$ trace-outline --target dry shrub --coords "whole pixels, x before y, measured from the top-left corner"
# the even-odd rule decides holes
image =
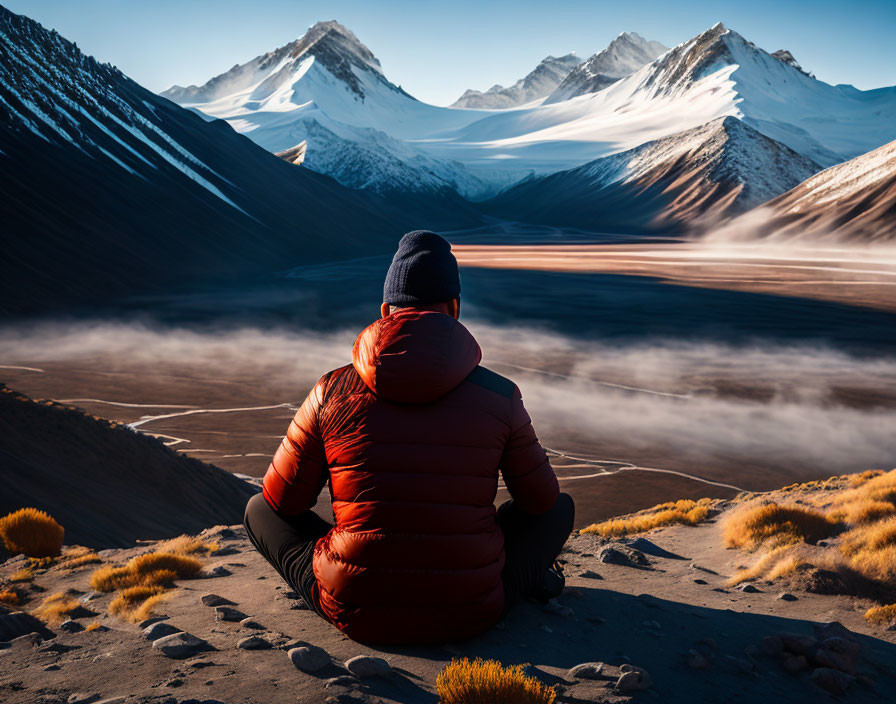
[[[880,582],[891,588],[896,584],[896,546],[889,546],[881,549],[860,551],[849,558],[849,566],[861,575],[869,579]]]
[[[125,567],[116,567],[108,565],[94,571],[91,577],[91,586],[95,591],[104,592],[110,592],[127,586],[133,583],[130,571]]]
[[[102,563],[102,559],[99,555],[90,549],[82,546],[74,546],[63,553],[56,563],[59,568],[67,570],[73,570],[88,564]]]
[[[525,675],[521,665],[505,667],[499,662],[491,660],[487,661],[478,658],[474,661],[466,659],[455,659],[439,673],[436,679],[436,688],[441,704],[552,704],[556,697],[556,690],[545,685],[535,678]]]
[[[48,623],[60,623],[65,620],[69,615],[80,607],[80,603],[76,600],[66,595],[65,593],[59,592],[45,598],[41,604],[33,613],[34,615]]]
[[[769,504],[748,504],[733,512],[723,523],[723,535],[726,546],[755,549],[763,545],[771,546],[793,544],[802,542],[813,543],[836,534],[839,524],[819,511],[793,504],[767,503]]]
[[[661,504],[623,518],[613,519],[584,528],[580,533],[595,533],[604,537],[623,536],[632,533],[643,532],[654,528],[676,524],[695,525],[706,519],[709,513],[712,499],[704,498],[697,501],[689,500],[682,500]]]
[[[872,623],[884,624],[888,624],[896,620],[896,604],[873,607],[867,610],[865,614],[865,618]]]
[[[139,622],[153,616],[153,607],[168,597],[173,593],[170,589],[157,594],[149,596],[146,600],[131,613],[129,619],[135,622]]]
[[[851,475],[850,476],[848,481],[851,486],[857,486],[863,484],[871,479],[884,474],[882,470],[868,470],[863,472]]]
[[[158,585],[152,586],[138,585],[125,588],[112,600],[109,606],[109,610],[112,614],[125,617],[133,617],[133,613],[144,605],[146,601],[151,598],[161,596],[166,590],[165,586]],[[139,619],[134,618],[134,620],[143,620]]]
[[[844,534],[841,549],[845,554],[850,555],[865,551],[876,551],[896,545],[896,516],[884,520],[856,527]]]
[[[218,551],[221,547],[216,543],[212,543],[206,542],[197,537],[186,535],[180,536],[155,545],[156,552],[165,553],[173,553],[183,555],[211,555]]]
[[[0,603],[9,606],[17,606],[21,603],[19,593],[16,591],[7,589],[7,590],[0,591]]]
[[[748,568],[739,571],[726,582],[730,587],[746,581],[754,581],[763,578],[782,561],[795,559],[795,545],[782,545],[774,548],[759,557],[755,564]]]
[[[123,567],[105,566],[95,571],[91,577],[91,585],[94,590],[104,592],[136,586],[170,585],[177,579],[192,579],[198,576],[202,568],[201,562],[196,558],[170,553],[150,553],[133,558]]]
[[[34,508],[23,508],[0,518],[0,536],[7,550],[12,554],[23,554],[33,557],[53,557],[60,554],[64,536],[64,528],[55,521],[49,514]]]
[[[891,516],[896,516],[896,504],[872,499],[859,499],[833,510],[829,515],[834,519],[843,521],[849,524],[857,524],[873,522]]]

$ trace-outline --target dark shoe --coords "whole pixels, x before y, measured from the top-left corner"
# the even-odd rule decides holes
[[[565,586],[565,578],[562,566],[559,562],[555,561],[551,567],[544,573],[541,584],[535,595],[535,599],[546,604],[549,600],[557,597],[562,593]]]

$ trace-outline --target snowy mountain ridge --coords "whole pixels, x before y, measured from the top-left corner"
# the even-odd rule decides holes
[[[549,98],[503,109],[443,108],[420,102],[385,79],[372,52],[338,24],[313,27],[308,36],[212,79],[205,86],[170,90],[165,94],[211,118],[221,118],[271,152],[283,152],[307,140],[307,165],[352,186],[381,192],[454,190],[474,201],[488,198],[514,182],[563,171],[731,116],[821,167],[834,165],[896,139],[896,87],[862,91],[849,86],[831,86],[804,72],[788,52],[767,53],[720,23],[669,50],[634,33],[621,33],[608,48],[572,69]],[[572,97],[559,99],[566,90]]]
[[[581,64],[582,60],[573,53],[561,57],[547,56],[531,72],[511,86],[506,87],[496,84],[485,92],[469,89],[450,107],[497,109],[516,107],[545,98],[554,91],[575,67]]]
[[[546,104],[558,102],[582,95],[599,91],[620,79],[634,72],[663,54],[670,49],[661,43],[647,40],[636,33],[622,32],[606,48],[572,70],[550,95],[545,100]]]

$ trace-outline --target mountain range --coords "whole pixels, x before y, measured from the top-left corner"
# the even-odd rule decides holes
[[[573,52],[560,57],[547,56],[531,72],[508,88],[497,83],[485,92],[469,89],[450,107],[463,108],[481,108],[500,109],[520,106],[538,100],[544,99],[555,91],[572,70],[583,62]]]
[[[391,204],[371,193],[349,189],[326,176],[285,163],[220,121],[210,122],[141,87],[117,69],[83,54],[75,45],[33,21],[0,8],[0,188],[2,203],[4,274],[0,279],[0,313],[9,314],[82,300],[100,300],[152,290],[193,287],[198,284],[264,274],[303,262],[388,250],[402,230],[430,219],[433,227],[444,225],[436,202],[419,211],[404,202]],[[464,205],[449,199],[452,224],[464,220]]]
[[[483,215],[619,232],[689,231],[695,223],[715,222],[767,203],[772,217],[758,236],[769,237],[779,225],[788,236],[802,235],[802,227],[873,241],[896,239],[892,205],[893,159],[876,150],[896,139],[896,86],[864,91],[815,79],[786,49],[768,53],[720,23],[671,50],[627,32],[581,64],[573,57],[549,58],[502,96],[525,103],[504,108],[440,107],[420,102],[386,77],[377,58],[353,33],[335,21],[318,23],[297,40],[223,73],[200,86],[173,87],[160,96],[148,91],[114,67],[89,57],[57,33],[0,6],[0,178],[5,274],[0,281],[0,314],[15,314],[81,300],[108,300],[152,290],[180,289],[264,275],[305,263],[389,251],[400,232],[417,227],[452,229],[482,222]]]
[[[453,189],[467,199],[484,202],[485,212],[543,220],[563,211],[559,223],[573,222],[593,228],[624,227],[633,231],[644,224],[644,213],[669,201],[668,195],[654,199],[657,189],[683,168],[694,181],[689,187],[676,180],[674,191],[686,190],[690,196],[654,221],[664,226],[687,227],[693,216],[729,216],[777,196],[819,170],[859,156],[896,138],[896,87],[862,91],[851,86],[826,84],[805,71],[788,50],[765,51],[721,23],[671,49],[630,32],[620,34],[608,47],[562,73],[575,57],[549,58],[509,89],[496,86],[485,93],[468,92],[449,109],[419,102],[386,78],[370,50],[338,22],[316,24],[300,40],[215,77],[203,86],[174,87],[163,93],[186,107],[228,122],[265,148],[278,153],[302,145],[306,167],[328,174],[347,185],[381,193]],[[710,133],[715,134],[697,150],[703,160],[672,166],[668,154]],[[611,196],[597,161],[608,167],[632,158],[627,177],[615,180]],[[651,198],[649,208],[620,209],[618,188]],[[522,192],[528,194],[519,211],[508,208]],[[758,167],[773,155],[774,172]],[[718,195],[737,192],[724,202],[714,202]],[[699,193],[708,200],[694,208]]]

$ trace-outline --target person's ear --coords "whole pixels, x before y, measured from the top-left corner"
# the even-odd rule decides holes
[[[449,309],[449,314],[456,319],[459,319],[460,307],[460,298],[455,298],[450,301]]]
[[[390,304],[383,302],[380,310],[382,319],[390,315]]]

